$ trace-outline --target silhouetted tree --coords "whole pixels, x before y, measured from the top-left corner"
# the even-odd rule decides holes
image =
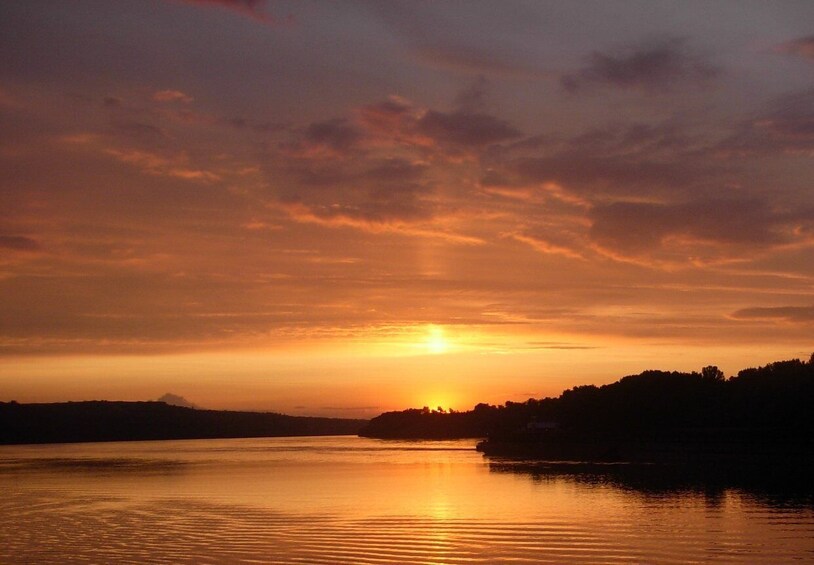
[[[704,380],[709,381],[724,381],[725,377],[724,373],[717,366],[712,365],[702,368],[701,375]]]

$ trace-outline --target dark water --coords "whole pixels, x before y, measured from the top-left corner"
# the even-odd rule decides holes
[[[350,437],[216,440],[0,447],[0,563],[571,563],[701,563],[714,562],[769,563],[814,562],[814,504],[805,484],[783,489],[783,480],[766,486],[724,474],[710,481],[667,476],[662,469],[570,467],[486,460],[472,449],[474,442],[386,442]]]

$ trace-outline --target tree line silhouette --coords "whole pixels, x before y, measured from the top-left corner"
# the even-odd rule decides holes
[[[502,405],[477,404],[472,410],[464,412],[431,410],[427,408],[385,413],[373,419],[360,431],[360,435],[379,438],[439,439],[519,436],[524,432],[538,440],[544,435],[586,440],[617,439],[652,441],[694,438],[700,441],[733,440],[797,441],[811,438],[814,431],[814,354],[809,361],[791,360],[774,362],[762,367],[745,369],[729,379],[715,366],[704,367],[701,371],[688,373],[651,370],[625,377],[611,384],[575,386],[554,398],[530,399],[525,402],[507,402]]]

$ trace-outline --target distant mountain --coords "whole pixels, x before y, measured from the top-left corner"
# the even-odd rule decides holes
[[[163,402],[169,405],[196,409],[200,408],[183,397],[172,393],[166,393],[161,397],[157,399],[157,402]]]

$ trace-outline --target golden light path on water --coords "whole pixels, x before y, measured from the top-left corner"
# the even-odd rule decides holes
[[[285,438],[0,447],[0,563],[424,563],[683,563],[692,562],[781,563],[814,559],[814,506],[811,495],[794,496],[718,484],[667,486],[656,477],[629,482],[611,480],[599,473],[539,474],[522,466],[490,462],[472,449],[474,441],[424,442],[381,441],[351,437]]]

